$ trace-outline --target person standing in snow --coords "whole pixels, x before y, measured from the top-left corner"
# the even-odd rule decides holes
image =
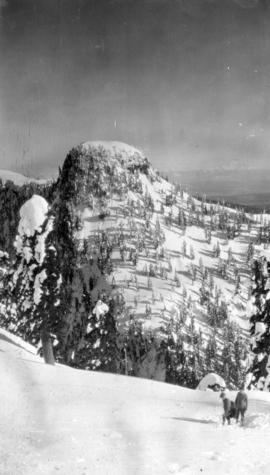
[[[248,399],[247,395],[245,391],[245,387],[243,385],[240,390],[237,394],[235,401],[236,415],[236,420],[238,423],[239,415],[241,416],[241,422],[243,425],[245,413],[248,407]]]
[[[224,413],[222,417],[223,424],[224,426],[226,419],[227,421],[230,426],[231,418],[236,418],[236,413],[235,406],[234,402],[230,400],[226,392],[224,391],[222,391],[220,395],[220,396],[222,399],[223,403]]]

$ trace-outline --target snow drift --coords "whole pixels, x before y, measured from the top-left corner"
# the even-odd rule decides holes
[[[198,385],[197,389],[205,391],[205,390],[212,389],[216,386],[216,389],[223,389],[227,386],[223,378],[218,375],[214,373],[210,373],[206,375],[205,375]]]
[[[1,429],[4,436],[1,441],[0,456],[0,474],[43,475],[80,475],[84,474],[99,475],[166,475],[171,474],[192,475],[203,473],[210,475],[223,474],[235,475],[236,466],[238,475],[265,475],[269,473],[270,455],[269,451],[270,429],[270,395],[255,391],[249,394],[250,402],[245,427],[220,425],[222,411],[219,393],[195,391],[161,383],[114,375],[76,370],[61,366],[49,367],[32,353],[32,349],[6,333],[4,339],[0,336],[1,403],[0,408]]]

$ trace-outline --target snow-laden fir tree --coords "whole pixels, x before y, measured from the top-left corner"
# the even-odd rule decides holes
[[[115,373],[120,373],[120,358],[119,335],[117,330],[115,317],[117,306],[115,301],[112,297],[106,304],[105,300],[99,299],[89,315],[86,330],[78,348],[72,359],[71,364],[76,367],[91,370],[103,371]]]
[[[37,195],[35,195],[23,205],[20,211],[20,219],[17,236],[15,242],[16,255],[15,260],[10,278],[10,285],[7,299],[8,303],[6,317],[4,324],[6,328],[15,332],[26,340],[35,345],[42,339],[44,356],[47,362],[53,363],[54,360],[50,340],[50,330],[54,331],[54,325],[50,328],[54,315],[50,316],[46,309],[45,301],[48,300],[50,307],[50,312],[56,300],[54,295],[50,295],[50,289],[46,293],[46,280],[48,286],[53,285],[53,280],[48,283],[52,264],[57,275],[57,267],[54,261],[50,265],[50,249],[51,244],[46,245],[46,240],[52,231],[53,225],[53,218],[48,216],[49,207],[45,199]],[[14,309],[16,309],[16,325],[14,318]],[[49,250],[49,256],[45,255]]]
[[[269,391],[270,389],[270,300],[269,277],[269,266],[265,258],[261,260],[255,260],[253,263],[253,294],[248,304],[248,315],[250,319],[252,340],[251,349],[254,355],[253,362],[249,370],[249,387]]]
[[[62,278],[60,270],[59,256],[57,248],[57,236],[55,230],[52,228],[47,237],[45,243],[45,256],[42,265],[43,279],[41,283],[40,290],[39,300],[37,303],[35,311],[36,319],[41,322],[40,330],[43,354],[44,358],[47,363],[53,363],[55,357],[52,346],[52,342],[55,347],[55,351],[61,353],[61,330],[63,310],[62,287]]]

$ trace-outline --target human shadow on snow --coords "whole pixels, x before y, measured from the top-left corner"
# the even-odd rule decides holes
[[[200,419],[185,417],[169,417],[170,419],[177,420],[185,422],[190,422],[204,424],[215,424],[217,423],[216,420],[206,419]]]

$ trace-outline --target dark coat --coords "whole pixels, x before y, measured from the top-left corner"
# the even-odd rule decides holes
[[[237,394],[235,401],[235,405],[237,410],[242,411],[246,411],[248,406],[248,399],[247,395],[244,390],[240,390]]]
[[[226,397],[224,398],[223,399],[224,417],[227,419],[233,417],[235,417],[235,406],[234,402],[229,399],[229,398]]]

